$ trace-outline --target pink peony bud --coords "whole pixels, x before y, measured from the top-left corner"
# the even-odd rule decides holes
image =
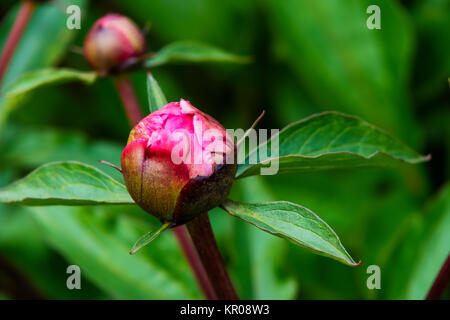
[[[122,154],[121,163],[124,179],[128,191],[137,204],[147,212],[157,217],[164,222],[184,223],[209,210],[221,204],[227,197],[233,182],[237,167],[236,160],[236,149],[232,139],[225,130],[216,120],[192,106],[188,101],[182,99],[180,102],[173,102],[146,117],[134,127],[130,134],[127,145]]]
[[[93,68],[101,72],[106,72],[129,59],[143,54],[145,49],[145,40],[141,32],[135,23],[128,18],[117,14],[109,14],[96,21],[96,22],[87,35],[84,44],[84,55]]]

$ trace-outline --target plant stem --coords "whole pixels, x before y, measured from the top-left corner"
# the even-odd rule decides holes
[[[426,300],[435,300],[440,299],[449,282],[450,278],[450,255],[449,255],[443,265],[433,284],[428,293],[426,297]]]
[[[186,225],[191,237],[193,243],[197,250],[200,259],[204,267],[218,299],[235,300],[239,299],[229,276],[224,262],[216,242],[209,219],[208,214],[205,213],[187,223]]]
[[[205,295],[206,299],[210,300],[214,300],[218,299],[213,287],[200,260],[194,246],[188,237],[185,226],[179,226],[172,229],[173,230],[180,245],[190,264],[198,283]]]
[[[217,299],[217,296],[212,285],[193,244],[188,237],[185,226],[180,226],[172,229],[179,243],[181,248],[193,271],[197,281],[206,298],[209,300]],[[131,82],[128,76],[122,75],[115,79],[115,84],[122,101],[125,110],[131,126],[134,127],[143,117]]]
[[[133,127],[142,119],[142,115],[141,110],[130,79],[128,75],[119,75],[115,80],[115,84],[119,94],[127,115],[131,127]]]
[[[18,13],[11,30],[5,43],[0,57],[0,86],[8,67],[10,60],[15,49],[34,11],[36,6],[34,1],[29,0],[22,3]]]

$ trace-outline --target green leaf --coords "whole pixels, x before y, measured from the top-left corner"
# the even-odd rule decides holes
[[[359,266],[346,251],[335,232],[319,217],[314,213],[308,209],[296,204],[285,201],[277,202],[255,203],[245,203],[228,200],[221,206],[230,214],[246,221],[265,231],[275,235],[289,240],[296,244],[310,249],[315,252],[335,259],[351,266]]]
[[[240,178],[260,174],[260,169],[270,165],[273,160],[279,160],[279,173],[296,172],[306,172],[342,168],[384,166],[395,165],[398,161],[414,164],[429,160],[429,156],[422,156],[385,132],[357,117],[342,114],[335,112],[325,112],[291,124],[281,130],[279,134],[249,153],[244,163],[240,164],[236,176]],[[277,137],[279,142],[279,155],[274,157],[266,154],[271,152],[272,145]]]
[[[5,96],[10,98],[13,96],[24,94],[41,86],[72,81],[82,81],[87,84],[91,84],[97,79],[97,74],[92,71],[80,71],[73,69],[62,68],[58,69],[54,68],[46,68],[24,74],[15,82],[7,87]]]
[[[189,270],[187,263],[171,233],[166,233],[156,242],[146,250],[137,255],[129,255],[130,246],[142,230],[138,227],[142,222],[132,224],[132,220],[128,217],[119,214],[115,217],[109,216],[109,212],[119,207],[91,206],[75,207],[51,206],[47,207],[29,207],[30,212],[47,242],[73,264],[80,266],[83,275],[115,299],[200,299],[201,295]],[[120,210],[130,210],[136,206],[126,206]]]
[[[151,113],[162,108],[163,107],[167,104],[167,100],[164,94],[155,78],[153,77],[150,71],[148,71],[147,74],[147,92],[149,104],[150,113]]]
[[[299,285],[299,281],[293,276],[294,270],[290,270],[289,256],[288,254],[290,245],[288,241],[265,232],[240,219],[231,219],[233,224],[231,228],[227,228],[226,232],[228,244],[231,235],[232,242],[229,247],[231,264],[229,269],[233,276],[234,284],[238,288],[241,299],[279,299],[284,300],[295,299],[298,293]],[[241,192],[241,200],[248,202],[273,201],[274,197],[265,180],[260,177],[253,177],[248,179],[242,179],[238,185],[242,185]],[[295,247],[294,251],[299,251]]]
[[[120,157],[123,146],[115,143],[106,141],[89,139],[85,134],[76,131],[60,130],[43,127],[33,127],[15,126],[8,122],[0,136],[0,163],[11,167],[25,169],[35,168],[49,162],[75,160],[90,165],[98,167],[114,178],[119,180],[123,177],[118,171],[99,163],[99,159],[115,163],[120,163]]]
[[[145,67],[150,68],[168,64],[185,62],[186,63],[199,63],[208,62],[231,63],[247,63],[251,60],[247,57],[239,56],[209,45],[198,42],[190,42],[185,41],[181,42],[177,42],[170,44],[163,48],[143,63]]]
[[[24,178],[15,182],[4,188],[0,189],[0,202],[9,203],[16,203],[28,205],[77,205],[100,204],[133,204],[134,202],[129,195],[124,185],[118,182],[95,167],[89,166],[79,162],[71,161],[50,163],[42,166],[32,172]]]
[[[69,69],[60,69],[48,68],[27,73],[23,75],[5,89],[5,93],[0,98],[0,126],[7,116],[29,93],[38,88],[47,85],[75,81],[81,81],[87,84],[91,84],[96,80],[97,76],[95,72],[86,72]]]
[[[149,232],[145,234],[140,238],[135,243],[130,251],[131,256],[132,255],[147,245],[159,236],[164,231],[172,225],[169,222],[162,225],[157,229]]]
[[[407,218],[408,223],[403,241],[389,262],[393,269],[392,279],[389,284],[395,289],[388,298],[393,299],[424,299],[450,252],[450,184],[448,183],[437,196],[436,195],[423,212],[417,212]]]

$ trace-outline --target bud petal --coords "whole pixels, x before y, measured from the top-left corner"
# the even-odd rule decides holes
[[[139,206],[163,221],[181,224],[221,204],[227,197],[232,184],[237,167],[236,162],[236,150],[232,140],[222,126],[214,119],[194,107],[187,101],[182,100],[178,103],[170,103],[163,108],[151,114],[145,118],[131,131],[127,145],[123,152],[121,162],[125,183],[130,194]],[[230,152],[234,152],[234,163],[227,163],[226,160]]]
[[[84,44],[84,55],[93,68],[101,72],[106,72],[131,58],[136,57],[144,53],[145,47],[145,40],[141,32],[135,23],[126,17],[116,14],[108,14],[98,20],[91,29],[86,37]]]

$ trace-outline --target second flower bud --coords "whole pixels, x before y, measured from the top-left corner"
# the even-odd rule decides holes
[[[87,35],[84,44],[84,54],[90,65],[96,70],[101,73],[106,73],[117,66],[131,58],[138,57],[144,53],[145,49],[145,40],[141,32],[136,24],[128,18],[117,14],[109,14],[96,21],[96,22]]]

